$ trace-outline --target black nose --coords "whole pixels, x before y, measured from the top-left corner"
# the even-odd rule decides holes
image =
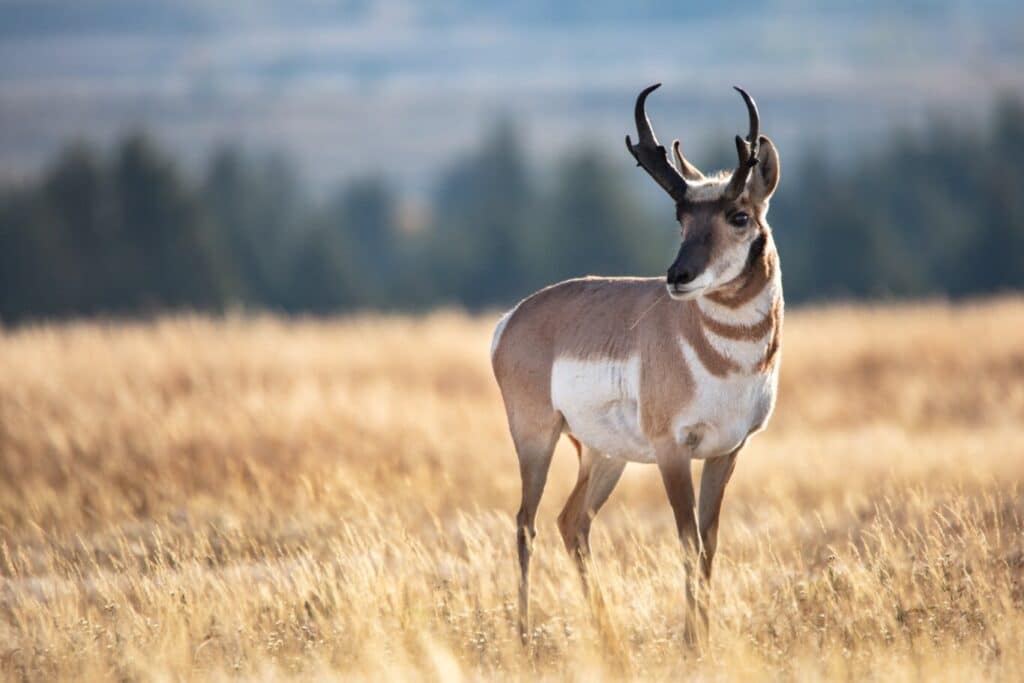
[[[680,285],[687,284],[696,278],[696,270],[685,266],[678,267],[674,264],[667,272],[667,282],[671,285]]]

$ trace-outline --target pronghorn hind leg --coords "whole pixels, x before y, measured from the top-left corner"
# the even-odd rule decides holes
[[[520,571],[519,594],[519,625],[521,640],[526,644],[530,633],[529,612],[529,572],[533,543],[536,533],[535,522],[537,510],[545,485],[554,449],[561,431],[563,420],[557,412],[547,423],[534,424],[532,429],[512,427],[512,434],[519,460],[522,485],[521,505],[517,515],[517,542]]]
[[[593,460],[593,454],[588,448],[585,453],[579,441],[571,435],[567,436],[576,450],[578,461],[578,477],[575,485],[557,519],[558,527],[567,550],[576,562],[582,576],[584,569],[580,552],[582,541],[579,537],[578,520],[585,508],[587,491]]]
[[[558,525],[567,550],[575,561],[585,597],[590,606],[595,625],[609,649],[606,653],[608,660],[615,663],[618,676],[629,677],[629,654],[621,647],[624,640],[610,617],[600,590],[594,590],[588,578],[588,569],[590,552],[589,537],[592,520],[607,500],[620,478],[626,464],[625,460],[610,457],[587,447],[580,448],[578,441],[572,440],[581,459],[577,483],[558,518]]]
[[[577,441],[572,439],[580,459],[580,465],[577,483],[558,518],[559,528],[567,550],[576,562],[585,592],[587,591],[586,563],[590,553],[589,534],[592,520],[608,498],[619,480],[626,464],[624,460],[610,458],[589,448],[582,449]]]

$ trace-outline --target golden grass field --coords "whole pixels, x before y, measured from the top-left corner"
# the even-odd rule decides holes
[[[517,635],[513,515],[518,505],[518,470],[487,356],[494,316],[363,317],[330,322],[286,321],[270,317],[171,317],[148,323],[75,324],[29,327],[0,333],[0,677],[11,680],[182,680],[186,679],[515,680],[1024,680],[1024,298],[1006,298],[957,306],[938,304],[792,311],[786,320],[780,400],[771,425],[742,452],[725,501],[715,575],[710,638],[699,646],[684,644],[684,580],[674,526],[656,467],[632,465],[594,526],[594,577],[604,595],[605,613],[597,620],[584,597],[553,522],[575,479],[575,455],[561,444],[541,508],[533,574],[533,646],[524,651]]]

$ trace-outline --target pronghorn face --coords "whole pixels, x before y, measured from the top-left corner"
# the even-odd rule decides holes
[[[760,153],[744,192],[737,199],[729,199],[724,193],[728,175],[720,181],[691,186],[689,192],[695,200],[678,203],[676,208],[681,240],[677,256],[667,271],[666,287],[672,299],[687,300],[710,292],[740,276],[751,259],[751,252],[763,245],[769,229],[766,219],[769,200],[778,182],[779,172],[778,154],[770,140],[762,135],[760,139]]]
[[[759,135],[759,115],[753,99],[741,88],[735,88],[743,97],[749,115],[749,132],[746,139],[735,136],[738,164],[734,171],[707,177],[683,157],[678,139],[673,144],[675,165],[669,162],[665,148],[658,143],[645,110],[646,97],[661,84],[656,84],[642,91],[637,99],[634,114],[639,139],[636,145],[626,136],[627,149],[636,160],[676,202],[676,217],[681,229],[681,244],[677,257],[667,271],[666,288],[673,299],[691,299],[713,290],[737,278],[752,261],[751,254],[763,246],[769,229],[765,219],[769,200],[779,181],[779,160],[777,150],[769,138]]]

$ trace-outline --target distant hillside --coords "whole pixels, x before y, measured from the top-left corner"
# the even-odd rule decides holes
[[[704,5],[656,0],[629,4],[575,0],[560,3],[452,0],[438,3],[362,1],[217,3],[165,0],[0,1],[0,174],[11,178],[35,169],[69,137],[113,139],[125,128],[144,126],[187,158],[198,158],[212,141],[229,138],[257,148],[283,150],[318,185],[370,169],[398,176],[409,189],[424,190],[437,163],[475,142],[497,113],[507,113],[524,124],[534,153],[550,158],[585,138],[608,150],[620,147],[635,91],[654,80],[667,82],[651,108],[668,136],[681,135],[692,150],[726,141],[743,119],[729,84],[745,83],[761,101],[767,128],[784,145],[816,137],[836,141],[830,152],[837,155],[893,124],[917,127],[930,110],[977,116],[996,90],[1024,90],[1024,16],[1021,4],[999,0],[980,2],[843,3],[771,2],[754,10],[736,0]]]

